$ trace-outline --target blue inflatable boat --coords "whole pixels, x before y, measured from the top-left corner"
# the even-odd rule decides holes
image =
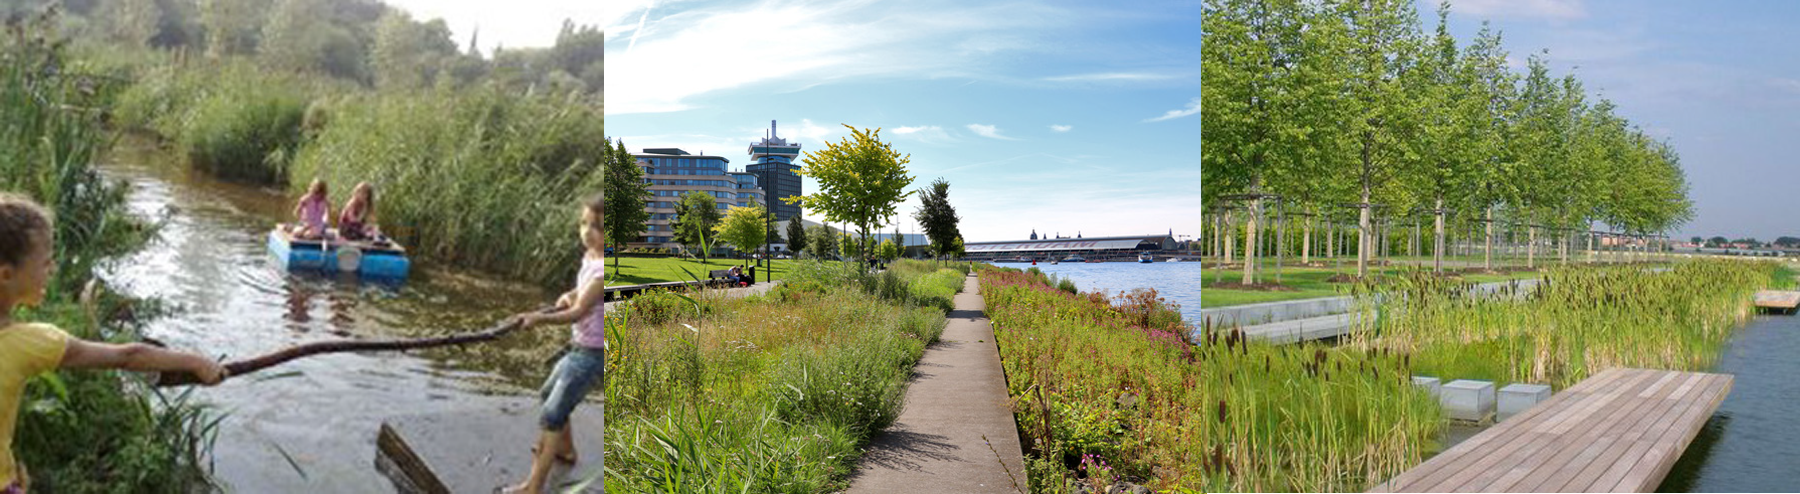
[[[279,225],[269,233],[268,250],[286,271],[353,272],[364,278],[403,279],[409,275],[410,262],[403,247],[386,239],[375,241],[348,241],[336,238],[334,230],[329,236],[335,240],[296,239],[291,236],[283,225]]]

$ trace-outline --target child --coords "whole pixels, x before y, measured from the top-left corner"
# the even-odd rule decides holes
[[[551,313],[527,313],[516,316],[522,329],[546,323],[574,323],[571,348],[559,361],[542,388],[543,408],[541,420],[542,432],[537,442],[530,476],[523,484],[506,489],[510,493],[542,493],[553,461],[574,464],[576,459],[569,417],[593,386],[604,383],[606,340],[604,330],[604,291],[603,226],[605,210],[602,198],[597,196],[585,205],[578,231],[586,250],[579,272],[576,289],[561,295],[556,304],[558,311]]]
[[[320,239],[325,238],[328,226],[327,219],[330,215],[327,186],[323,180],[315,178],[309,186],[308,193],[297,202],[293,213],[301,223],[290,227],[289,233],[298,238],[311,239]]]
[[[19,408],[27,380],[39,374],[57,369],[100,368],[145,371],[185,371],[195,373],[206,384],[215,384],[224,378],[225,370],[216,361],[197,355],[166,350],[143,344],[116,344],[91,342],[71,337],[53,325],[12,320],[13,308],[40,303],[54,268],[52,218],[42,207],[22,197],[0,193],[0,494],[22,494],[29,489],[29,478],[22,463],[13,456],[11,449]]]
[[[353,190],[353,195],[341,211],[338,221],[338,230],[339,236],[347,240],[361,240],[378,238],[379,233],[374,223],[374,203],[372,187],[368,182],[360,182]]]

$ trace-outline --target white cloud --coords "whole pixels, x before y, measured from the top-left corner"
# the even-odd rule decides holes
[[[1145,120],[1145,122],[1153,122],[1169,120],[1194,115],[1200,112],[1201,99],[1197,97],[1192,99],[1188,106],[1184,109],[1170,110],[1161,116]]]
[[[803,139],[802,143],[822,148],[826,142],[835,140],[836,136],[848,134],[848,129],[840,125],[822,126],[814,123],[809,119],[802,119],[800,129],[794,134],[799,138]]]
[[[1587,14],[1583,0],[1459,0],[1452,3],[1451,11],[1460,14],[1468,14],[1480,17],[1525,18],[1539,18],[1555,20],[1570,20],[1586,17]]]
[[[974,124],[968,124],[966,127],[971,131],[981,136],[995,139],[1010,140],[1017,140],[1016,138],[1005,136],[1000,134],[996,126],[992,125]]]
[[[928,143],[944,143],[956,140],[948,132],[938,126],[902,126],[893,128],[892,132],[899,138],[906,138]]]
[[[759,2],[747,5],[735,3],[685,9],[656,8],[649,2],[607,8],[608,38],[629,35],[634,42],[609,41],[607,53],[607,113],[616,114],[680,111],[694,107],[694,96],[771,81],[790,81],[797,87],[868,76],[931,77],[975,76],[991,66],[984,60],[1022,50],[1045,50],[1045,44],[1029,37],[1045,35],[1052,28],[1073,23],[1075,17],[1063,9],[1031,3],[1015,3],[972,6],[951,2],[921,8],[911,2],[797,0]]]
[[[1042,80],[1053,82],[1088,82],[1111,81],[1139,81],[1171,79],[1173,76],[1167,74],[1147,73],[1107,72],[1101,73],[1077,74],[1051,77],[1047,77]]]
[[[1052,131],[1060,133],[1067,132],[1071,131],[1073,127],[1070,125],[1060,125],[1054,124],[1049,126]]]

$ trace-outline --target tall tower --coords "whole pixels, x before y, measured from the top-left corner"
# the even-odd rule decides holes
[[[746,171],[756,174],[769,199],[769,208],[775,220],[779,222],[800,216],[800,205],[787,203],[782,198],[802,195],[801,178],[796,172],[801,168],[794,163],[800,153],[801,144],[788,142],[778,136],[776,121],[771,119],[771,128],[763,140],[751,143],[749,150],[752,163],[746,166]]]

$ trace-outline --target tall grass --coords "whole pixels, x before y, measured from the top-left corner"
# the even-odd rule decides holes
[[[119,122],[129,127],[153,132],[172,142],[190,165],[221,177],[267,184],[283,184],[290,178],[286,170],[305,137],[301,127],[314,91],[292,76],[264,71],[247,61],[230,59],[221,61],[171,62],[140,68],[137,81],[119,97]]]
[[[1359,491],[1418,462],[1441,426],[1441,412],[1432,397],[1409,384],[1406,357],[1387,352],[1366,352],[1315,345],[1270,345],[1248,342],[1236,331],[1208,331],[1191,341],[1177,309],[1148,290],[1109,299],[1101,294],[1078,295],[1055,287],[1047,276],[1008,269],[985,269],[981,274],[982,293],[999,342],[1015,414],[1026,444],[1033,492],[1073,492],[1077,484],[1104,490],[1114,478],[1134,479],[1158,491]]]
[[[76,336],[92,339],[129,339],[136,327],[106,327],[76,306],[73,294],[94,275],[96,268],[142,247],[154,230],[126,213],[124,184],[105,181],[91,165],[96,151],[106,143],[100,123],[114,88],[83,65],[68,62],[56,42],[41,35],[53,31],[54,18],[40,17],[20,23],[8,23],[0,40],[0,190],[24,194],[51,208],[56,216],[57,273],[43,306],[13,314],[16,320],[49,322]],[[208,484],[203,464],[217,420],[182,396],[167,397],[115,372],[61,371],[40,376],[27,383],[17,424],[15,444],[8,445],[30,469],[38,492],[190,492]],[[112,300],[107,305],[132,302]]]
[[[854,468],[862,446],[898,417],[910,372],[927,345],[937,340],[946,324],[942,310],[884,299],[867,291],[853,262],[847,267],[804,261],[776,294],[734,299],[705,294],[692,301],[665,293],[643,295],[607,316],[612,345],[606,389],[608,488],[620,492],[749,492],[816,493],[846,488],[845,476]],[[944,284],[954,270],[897,279],[905,284]]]
[[[291,172],[296,194],[314,177],[325,179],[342,192],[361,180],[376,186],[378,215],[384,230],[395,234],[415,251],[442,261],[538,280],[562,280],[572,276],[581,250],[574,241],[581,200],[601,190],[603,174],[599,164],[604,146],[600,108],[542,96],[521,96],[487,88],[458,91],[443,88],[412,93],[351,94],[330,104],[328,122],[314,141],[300,150]]]
[[[1373,312],[1376,298],[1382,300],[1377,317],[1363,318],[1349,339],[1353,346],[1414,354],[1415,372],[1452,378],[1551,384],[1560,389],[1610,367],[1640,367],[1694,371],[1710,367],[1733,331],[1750,313],[1753,291],[1774,283],[1782,271],[1777,264],[1765,261],[1692,260],[1680,262],[1660,271],[1638,266],[1576,266],[1548,268],[1538,288],[1524,295],[1507,291],[1472,296],[1465,285],[1427,276],[1398,277],[1377,285],[1365,285],[1356,290],[1362,307]]]

